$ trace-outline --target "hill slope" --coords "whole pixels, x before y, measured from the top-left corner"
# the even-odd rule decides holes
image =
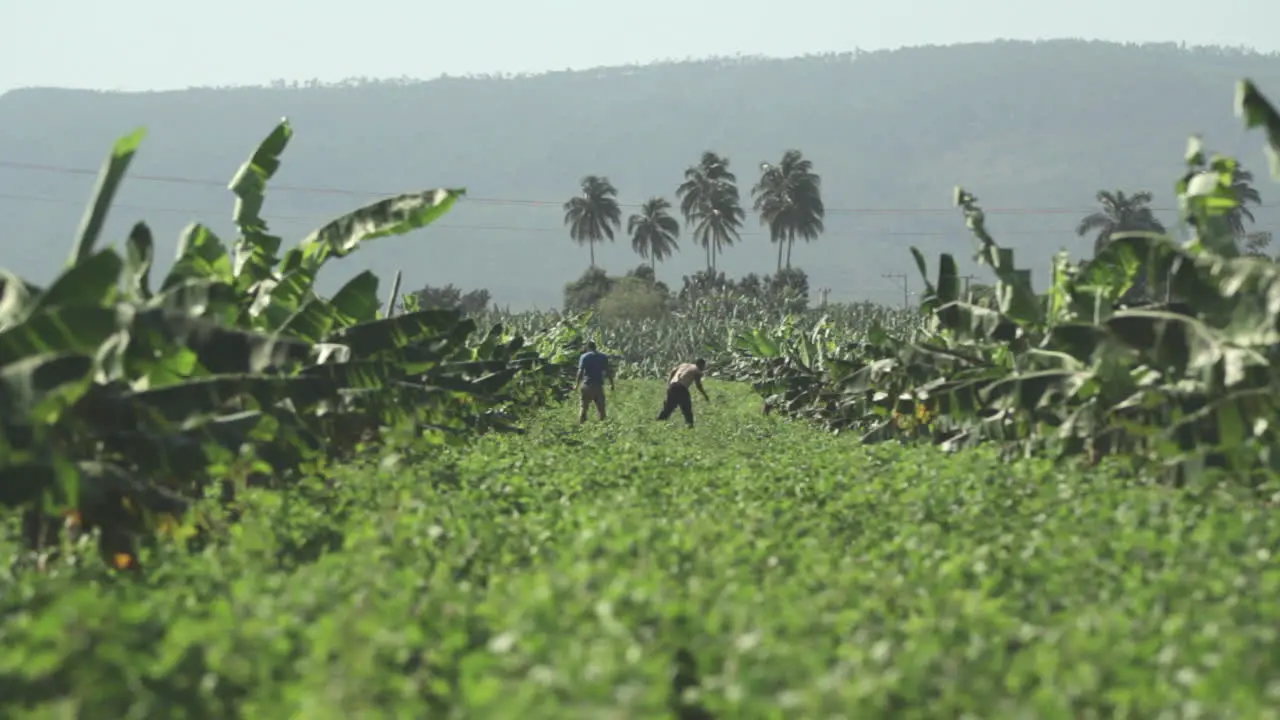
[[[1058,208],[1058,212],[995,215],[992,229],[1029,264],[1040,266],[1060,247],[1085,251],[1071,230],[1099,188],[1152,189],[1161,208],[1172,206],[1171,189],[1188,133],[1203,132],[1212,148],[1235,154],[1261,172],[1260,137],[1247,138],[1230,111],[1234,81],[1247,75],[1280,96],[1280,59],[1231,51],[1073,41],[994,43],[780,60],[708,61],[502,79],[441,79],[428,82],[122,93],[29,89],[0,96],[0,264],[40,280],[57,271],[92,183],[92,175],[12,165],[97,169],[112,139],[141,124],[151,129],[108,228],[118,238],[135,219],[146,218],[163,240],[195,218],[230,233],[231,196],[222,186],[274,122],[287,115],[298,131],[276,184],[386,193],[437,185],[464,185],[472,197],[435,228],[364,251],[339,271],[346,276],[369,266],[384,277],[403,268],[408,290],[427,283],[490,287],[497,301],[517,306],[558,304],[562,284],[585,269],[588,254],[567,239],[559,208],[585,173],[608,174],[629,204],[654,194],[671,196],[682,172],[706,148],[730,156],[746,193],[759,163],[795,146],[817,163],[830,213],[824,238],[794,254],[815,285],[832,287],[832,300],[863,298],[894,302],[902,293],[881,274],[907,272],[918,287],[906,248],[951,249],[967,259],[969,244],[957,212],[947,209],[955,183],[975,191],[989,208]],[[276,190],[269,195],[268,215],[287,238],[298,237],[328,217],[369,200],[369,195]],[[720,267],[732,274],[771,270],[776,256],[752,216],[741,246],[724,257]],[[668,281],[699,268],[704,258],[686,242],[684,252],[659,272]],[[624,239],[596,255],[611,272],[638,263]],[[139,174],[201,179],[212,183],[142,181]],[[1257,214],[1263,227],[1278,217],[1265,208]]]

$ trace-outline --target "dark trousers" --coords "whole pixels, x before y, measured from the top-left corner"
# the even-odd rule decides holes
[[[580,422],[586,422],[589,407],[594,404],[600,419],[604,421],[606,410],[606,400],[603,384],[597,385],[589,383],[584,383],[581,387],[581,401]]]
[[[694,421],[690,389],[679,383],[673,383],[668,386],[664,406],[656,419],[666,421],[678,407],[687,423],[692,428]]]

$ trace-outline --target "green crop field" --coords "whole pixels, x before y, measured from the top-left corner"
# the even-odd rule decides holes
[[[44,286],[0,270],[0,695],[0,718],[107,718],[1280,718],[1280,515],[1280,263],[1241,246],[1240,166],[1191,141],[1178,189],[1182,235],[1115,224],[1087,262],[1058,257],[1043,291],[990,234],[978,198],[958,188],[955,201],[993,282],[981,294],[963,291],[954,256],[913,256],[925,288],[918,308],[810,307],[784,272],[730,288],[708,274],[674,299],[639,278],[589,312],[515,314],[423,306],[366,270],[326,298],[315,287],[322,269],[374,241],[429,226],[466,193],[461,189],[422,189],[362,206],[287,246],[259,213],[293,131],[286,120],[273,129],[231,180],[237,236],[224,241],[198,222],[179,237],[176,263],[161,275],[152,266],[158,244],[141,221],[119,247],[99,243],[103,221],[144,133],[123,137],[110,152],[61,274]],[[590,341],[613,356],[619,380],[607,422],[577,423],[574,361]],[[698,425],[656,421],[668,369],[699,356],[709,359],[709,403],[695,396]],[[589,239],[609,217],[607,181],[592,175],[566,214],[575,240]],[[1248,81],[1239,84],[1237,110],[1280,159],[1280,115]],[[796,160],[766,169],[761,217],[797,217],[788,186],[808,166]],[[688,171],[705,217],[743,217],[720,162],[717,178]],[[717,237],[702,223],[710,260]]]
[[[930,448],[865,447],[801,423],[761,416],[757,400],[742,386],[708,382],[713,404],[697,402],[698,428],[652,420],[663,389],[658,382],[623,382],[614,399],[614,418],[580,428],[573,408],[546,409],[523,437],[497,436],[408,467],[351,466],[288,500],[266,492],[250,500],[228,544],[194,555],[166,548],[140,559],[159,568],[138,583],[60,573],[5,588],[0,626],[3,716],[19,718],[22,706],[65,717],[486,717],[490,718],[793,717],[1150,717],[1197,708],[1207,717],[1273,718],[1280,701],[1280,659],[1275,655],[1280,577],[1268,555],[1280,539],[1279,519],[1225,493],[1194,498],[1100,472],[1086,478],[1038,460],[1007,464],[980,450],[956,460]]]

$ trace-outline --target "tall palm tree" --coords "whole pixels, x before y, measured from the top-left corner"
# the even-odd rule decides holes
[[[708,257],[708,269],[714,273],[717,267],[716,260],[725,247],[732,246],[740,237],[739,230],[745,218],[745,213],[738,202],[735,193],[731,198],[722,185],[717,187],[706,209],[700,210],[696,216],[692,234],[695,242],[706,249]]]
[[[1099,191],[1096,196],[1100,209],[1084,217],[1077,226],[1077,234],[1082,237],[1095,232],[1094,253],[1096,256],[1109,242],[1112,235],[1120,232],[1137,231],[1166,232],[1163,224],[1156,218],[1149,205],[1153,198],[1151,192],[1141,191],[1127,196],[1123,191]]]
[[[616,197],[618,192],[605,176],[588,175],[581,180],[581,193],[567,201],[563,207],[565,212],[564,223],[568,226],[571,239],[580,244],[588,245],[590,253],[590,267],[595,267],[594,254],[594,245],[605,240],[613,241],[615,230],[621,227],[621,210]]]
[[[739,230],[745,217],[740,201],[736,178],[728,169],[729,160],[711,151],[705,151],[698,164],[687,169],[684,174],[685,180],[675,191],[680,201],[680,210],[692,232],[695,242],[706,249],[708,270],[714,270],[716,257],[724,247],[732,245],[740,237]]]
[[[778,272],[783,268],[783,245],[786,244],[786,268],[791,269],[791,250],[797,236],[807,242],[815,239],[823,232],[825,210],[820,188],[821,178],[813,170],[813,163],[802,156],[801,151],[787,150],[778,164],[761,163],[761,179],[752,189],[755,210],[759,213],[761,224],[769,226],[771,242],[778,243]]]
[[[631,238],[633,249],[643,258],[649,259],[651,269],[655,269],[656,262],[670,256],[678,248],[679,222],[670,214],[671,204],[663,197],[651,197],[641,207],[640,211],[630,216],[627,223],[627,231]]]
[[[1232,182],[1230,186],[1238,205],[1227,214],[1226,219],[1230,228],[1237,237],[1244,237],[1247,233],[1244,223],[1246,219],[1251,223],[1255,222],[1255,218],[1247,205],[1251,203],[1257,205],[1261,205],[1261,199],[1259,193],[1252,185],[1254,178],[1251,172],[1237,165],[1232,174]]]
[[[681,198],[681,211],[686,214],[694,210],[696,205],[700,199],[696,191],[704,187],[706,182],[724,181],[736,186],[736,176],[728,170],[729,160],[712,151],[703,151],[699,163],[687,169],[684,174],[685,182],[681,184],[677,190],[677,197]]]

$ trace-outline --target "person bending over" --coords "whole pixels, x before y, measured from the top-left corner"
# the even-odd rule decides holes
[[[604,390],[604,383],[607,376],[610,387],[610,392],[614,391],[614,379],[608,356],[598,351],[595,342],[589,342],[586,347],[587,351],[580,356],[576,382],[580,386],[581,400],[580,423],[586,423],[589,406],[595,404],[600,421],[606,420],[606,400]]]
[[[694,424],[690,386],[694,386],[708,403],[710,399],[701,383],[706,363],[704,359],[697,359],[693,364],[683,363],[673,369],[668,378],[665,402],[656,420],[665,421],[679,407],[688,427],[692,428]]]

